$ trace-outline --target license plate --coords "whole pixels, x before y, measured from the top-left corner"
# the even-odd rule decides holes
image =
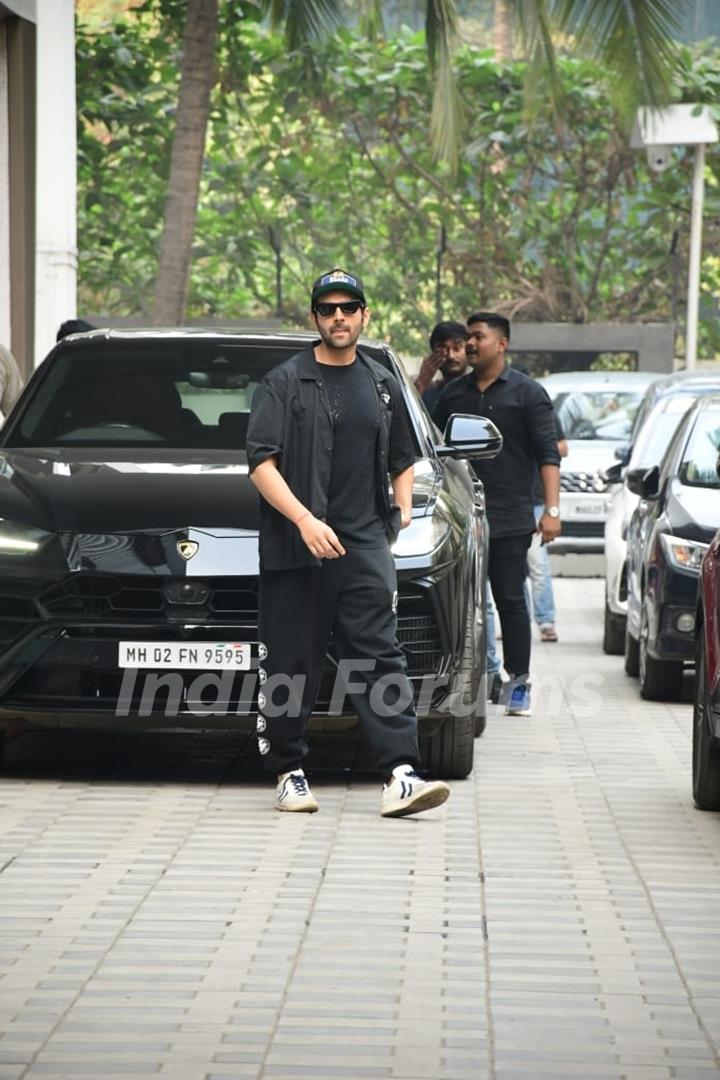
[[[119,645],[118,666],[124,668],[172,669],[231,670],[250,670],[251,646],[249,642],[231,643],[207,642],[169,642],[121,641]]]
[[[603,498],[593,499],[561,500],[561,517],[567,520],[601,520],[606,516],[607,508],[607,500]]]

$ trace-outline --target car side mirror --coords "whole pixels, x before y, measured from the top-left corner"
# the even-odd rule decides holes
[[[503,436],[494,423],[485,417],[465,414],[452,414],[448,420],[444,434],[445,445],[436,446],[436,451],[439,457],[450,457],[456,460],[469,459],[491,459],[497,456],[503,445]]]
[[[632,447],[628,444],[622,444],[616,447],[614,456],[621,465],[624,466],[628,464],[630,459]]]
[[[606,468],[603,472],[603,476],[609,485],[621,483],[622,475],[625,463],[619,462]]]
[[[657,497],[659,492],[659,468],[657,465],[650,468],[640,468],[629,470],[626,475],[625,480],[630,491],[639,496],[646,499],[653,499]]]

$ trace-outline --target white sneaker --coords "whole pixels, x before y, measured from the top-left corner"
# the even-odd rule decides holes
[[[396,766],[393,770],[391,780],[383,786],[381,808],[381,816],[404,816],[428,810],[438,806],[446,801],[450,793],[448,785],[441,781],[427,781],[420,777],[409,764]]]
[[[319,809],[318,804],[313,795],[303,769],[297,769],[290,772],[279,775],[276,791],[276,809],[280,811],[314,813]]]
[[[527,675],[517,677],[511,676],[510,682],[506,684],[505,715],[514,716],[531,716],[531,685]]]

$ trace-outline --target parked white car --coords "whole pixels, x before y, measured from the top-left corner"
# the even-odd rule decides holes
[[[649,386],[639,413],[632,442],[622,455],[627,463],[627,471],[658,465],[683,416],[697,398],[709,393],[717,393],[720,386],[720,371],[677,373]],[[627,550],[626,535],[630,519],[640,498],[631,492],[624,481],[612,485],[613,478],[621,479],[620,472],[625,472],[623,464],[617,463],[607,471],[612,488],[605,528],[606,586],[603,649],[608,654],[623,655],[627,612]]]
[[[636,414],[648,385],[659,377],[655,372],[569,372],[549,375],[539,381],[547,390],[554,404],[568,443],[569,453],[562,461],[560,477],[561,485],[560,504],[563,534],[549,546],[552,552],[603,552],[609,488],[605,470],[617,461],[615,450],[629,441]]]

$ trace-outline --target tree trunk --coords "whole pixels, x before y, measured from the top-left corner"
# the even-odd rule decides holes
[[[218,0],[188,0],[184,37],[181,82],[173,143],[155,292],[154,325],[172,326],[183,322],[197,212],[200,181],[208,121],[210,93],[215,80]]]
[[[512,59],[512,30],[508,0],[494,0],[494,44],[496,61],[508,61]]]

